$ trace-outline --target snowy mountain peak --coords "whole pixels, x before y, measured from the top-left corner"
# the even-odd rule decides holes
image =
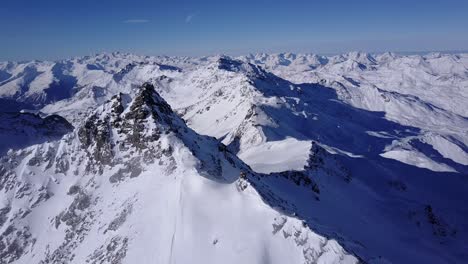
[[[170,106],[166,102],[156,91],[154,85],[148,83],[144,83],[133,101],[130,106],[130,111],[134,113],[129,115],[131,116],[134,115],[141,118],[150,115],[154,118],[159,121],[163,121],[170,124],[172,119],[178,119],[176,115],[173,112]]]
[[[140,153],[146,163],[153,162],[162,151],[159,146],[154,143],[160,138],[162,134],[167,134],[180,128],[185,127],[184,123],[178,116],[173,113],[171,108],[159,95],[152,84],[144,83],[139,89],[133,99],[129,95],[120,93],[99,108],[88,118],[78,130],[78,136],[83,147],[87,150],[93,164],[96,163],[101,170],[103,165],[110,165],[121,162],[118,157],[122,158],[127,153]]]
[[[258,263],[267,258],[270,263],[314,263],[319,262],[342,263],[356,263],[357,259],[348,253],[335,241],[316,234],[301,220],[284,214],[272,208],[288,204],[280,199],[260,180],[263,176],[254,172],[214,138],[199,135],[187,127],[148,82],[139,88],[134,96],[121,93],[113,97],[93,112],[76,131],[57,141],[45,143],[10,153],[0,161],[0,256],[3,263],[187,263],[191,262],[226,263]],[[159,254],[147,254],[155,249]]]
[[[355,51],[347,54],[348,59],[351,59],[364,64],[369,65],[369,64],[373,65],[377,64],[377,62],[375,58],[370,54],[365,52]]]
[[[230,57],[225,56],[221,56],[215,63],[217,69],[244,74],[249,78],[265,78],[268,74],[267,72],[263,70],[260,66],[239,60],[230,58]]]

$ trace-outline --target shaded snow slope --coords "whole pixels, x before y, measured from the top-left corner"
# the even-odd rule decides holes
[[[73,130],[73,126],[60,116],[55,115],[47,116],[43,118],[36,114],[31,113],[13,112],[0,112],[0,156],[4,155],[10,149],[20,149],[31,145],[59,139],[59,138]]]

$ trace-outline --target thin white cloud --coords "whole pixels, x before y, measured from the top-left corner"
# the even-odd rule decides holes
[[[187,15],[185,19],[186,24],[187,23],[191,23],[191,22],[196,15],[197,15],[196,13],[192,13],[192,14]]]
[[[147,23],[150,21],[146,19],[130,19],[122,21],[125,23],[134,24],[143,23]]]

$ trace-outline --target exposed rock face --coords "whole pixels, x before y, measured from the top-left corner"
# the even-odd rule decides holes
[[[122,69],[117,73],[113,75],[113,79],[117,82],[121,81],[123,77],[133,69],[136,65],[131,63],[129,63]]]
[[[308,164],[305,168],[306,171],[312,171],[323,170],[328,176],[333,175],[331,176],[342,178],[344,181],[349,182],[352,180],[351,172],[346,168],[337,160],[335,156],[331,155],[322,147],[317,144],[316,142],[312,142],[311,152],[309,156]]]
[[[158,96],[155,91],[153,85],[146,83],[141,88],[131,103],[126,111],[124,111],[126,104],[129,104],[129,95],[119,94],[113,97],[103,110],[108,114],[104,115],[100,112],[94,114],[86,120],[84,124],[78,131],[78,135],[84,149],[86,149],[92,159],[101,170],[104,165],[112,165],[121,163],[121,159],[116,157],[116,153],[133,152],[137,152],[142,159],[141,161],[139,159],[134,160],[123,169],[119,170],[118,174],[129,173],[133,175],[139,171],[141,171],[136,164],[143,161],[147,163],[154,162],[154,159],[162,155],[162,150],[152,144],[160,138],[161,133],[167,133],[171,132],[173,119],[176,118],[169,105]],[[112,179],[115,181],[116,177]]]

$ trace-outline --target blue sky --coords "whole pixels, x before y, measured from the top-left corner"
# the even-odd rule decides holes
[[[253,0],[207,1],[91,0],[3,0],[0,6],[0,60],[55,59],[108,51],[121,51],[152,55],[203,55],[223,53],[234,54],[290,51],[294,52],[335,53],[357,50],[373,52],[391,51],[468,50],[468,0],[423,1],[407,0],[379,0],[367,1],[361,0],[257,1]]]

